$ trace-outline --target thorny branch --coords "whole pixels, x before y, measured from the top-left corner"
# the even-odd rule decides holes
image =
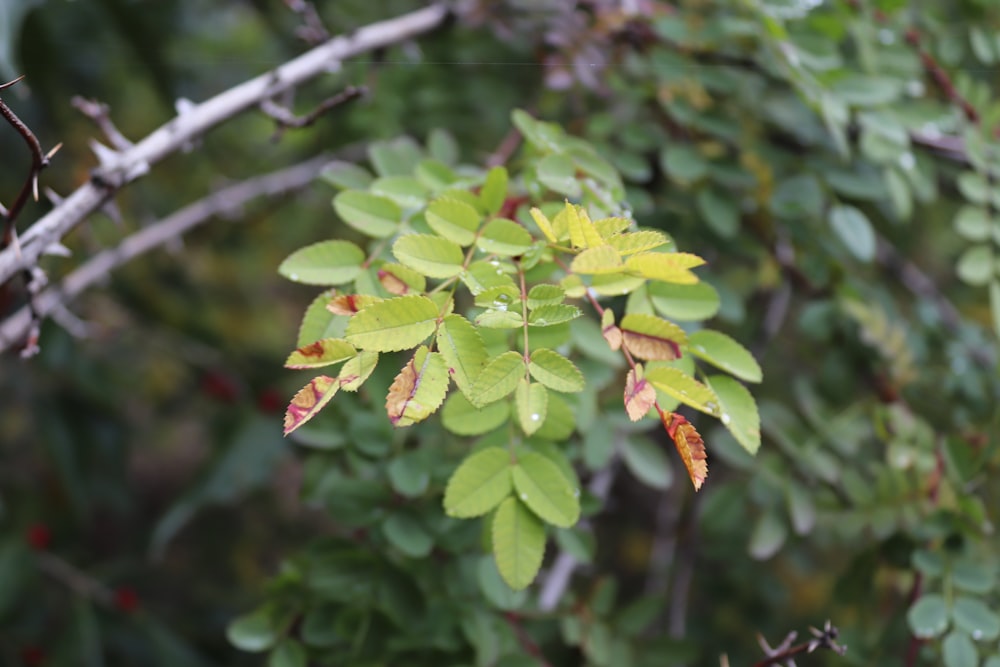
[[[108,106],[95,100],[89,100],[80,96],[74,96],[71,100],[71,105],[95,123],[105,136],[113,148],[120,151],[128,150],[134,145],[119,131],[110,118]]]
[[[342,91],[328,98],[319,104],[313,111],[303,116],[297,116],[288,108],[277,103],[272,99],[267,99],[261,102],[260,109],[278,124],[278,137],[284,129],[308,127],[329,110],[348,102],[359,98],[367,94],[367,89],[363,87],[349,86]]]
[[[100,252],[72,272],[58,285],[45,290],[35,298],[35,308],[39,317],[51,316],[59,312],[69,301],[91,286],[107,277],[113,270],[138,256],[178,238],[188,231],[216,216],[232,212],[256,197],[272,197],[289,193],[307,186],[333,157],[322,155],[306,162],[229,186],[191,204],[127,237],[116,247]],[[0,323],[0,352],[22,342],[32,326],[33,316],[26,306]]]
[[[789,667],[795,667],[794,656],[802,654],[809,654],[820,648],[832,650],[839,655],[844,655],[847,647],[836,643],[840,631],[828,620],[822,630],[815,628],[809,628],[812,638],[799,644],[792,645],[797,635],[794,631],[789,633],[778,647],[771,648],[763,636],[758,633],[758,642],[767,657],[763,660],[756,662],[753,667],[767,667],[771,665],[783,664]]]
[[[227,90],[200,104],[194,104],[130,148],[106,156],[90,181],[77,189],[21,235],[20,252],[10,246],[0,251],[0,284],[4,284],[20,271],[34,266],[41,254],[103,205],[120,189],[145,174],[151,166],[195,140],[211,129],[236,115],[337,67],[343,59],[404,41],[442,25],[449,14],[448,5],[436,3],[410,13],[363,27],[348,35],[335,37],[273,70]]]
[[[303,25],[296,29],[296,35],[308,44],[315,45],[330,38],[330,34],[323,23],[314,5],[306,0],[284,0],[289,9],[299,15],[303,20]]]

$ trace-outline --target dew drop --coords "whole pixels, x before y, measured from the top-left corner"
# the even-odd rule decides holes
[[[546,319],[542,318],[537,318],[533,323],[539,326],[544,326],[548,324]]]
[[[580,490],[577,488],[576,487],[573,491],[573,495],[578,498],[580,495]]]
[[[689,395],[687,394],[689,393],[685,390],[679,390],[679,393],[685,396]]]
[[[907,171],[909,171],[913,169],[915,165],[915,159],[912,153],[906,152],[899,156],[899,161],[900,167]]]
[[[878,33],[878,38],[880,42],[884,45],[889,45],[895,43],[895,34],[891,30],[887,29],[881,29]]]
[[[525,493],[521,493],[520,495],[520,499],[526,501],[528,500],[528,495]]]
[[[974,640],[978,640],[982,638],[983,634],[981,630],[977,629],[976,629],[972,631],[971,636]]]
[[[534,421],[539,421],[540,419],[540,415],[537,413],[533,413],[531,416],[531,420]]]
[[[289,277],[293,280],[298,280],[298,274],[294,273],[291,273]]]
[[[720,415],[720,420],[724,425],[728,425],[730,423],[731,419],[730,415],[728,413],[724,413]]]
[[[497,269],[496,272],[497,275],[503,275],[503,271],[501,269]]]

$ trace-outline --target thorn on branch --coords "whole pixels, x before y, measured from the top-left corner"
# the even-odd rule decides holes
[[[277,123],[278,129],[274,139],[279,138],[285,129],[307,127],[315,123],[318,118],[331,109],[361,97],[367,93],[367,88],[350,86],[337,94],[328,98],[319,104],[313,111],[303,116],[297,116],[286,107],[280,105],[272,99],[267,99],[261,102],[260,109]]]
[[[133,143],[124,136],[111,121],[108,106],[95,100],[89,100],[80,96],[74,96],[71,100],[71,105],[95,123],[113,147],[119,151],[123,151],[132,147]]]
[[[296,29],[295,35],[310,45],[315,45],[329,39],[331,35],[324,25],[314,5],[306,0],[285,0],[286,6],[302,18],[303,24]]]

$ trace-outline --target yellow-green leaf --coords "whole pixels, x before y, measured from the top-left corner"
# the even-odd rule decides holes
[[[544,283],[533,286],[528,293],[527,304],[529,309],[533,309],[547,305],[554,305],[561,304],[565,297],[565,292],[559,285],[547,284]]]
[[[582,315],[582,311],[575,306],[567,304],[557,304],[551,305],[539,306],[529,313],[528,323],[532,326],[541,327],[551,326],[572,320]]]
[[[749,350],[730,337],[719,332],[708,330],[699,330],[688,337],[687,348],[690,353],[739,378],[751,382],[760,382],[762,378],[761,368]]]
[[[593,221],[594,225],[601,237],[607,241],[613,237],[628,229],[632,223],[630,219],[622,217],[609,217]]]
[[[524,357],[516,351],[507,351],[488,362],[475,380],[468,397],[472,404],[480,407],[499,400],[507,396],[516,389],[519,379],[524,376]]]
[[[530,233],[519,224],[509,219],[497,218],[486,224],[476,242],[477,247],[485,252],[497,255],[510,257],[522,255],[530,249],[533,243],[533,239]]]
[[[346,391],[356,391],[364,383],[374,370],[379,359],[379,353],[362,349],[354,358],[348,360],[342,367],[338,377],[340,388]]]
[[[417,346],[435,331],[439,312],[436,304],[429,298],[419,295],[409,295],[389,299],[369,305],[350,319],[345,336],[346,340],[359,349],[384,352],[407,349]]]
[[[403,368],[390,386],[386,401],[386,411],[391,423],[397,427],[405,427],[425,419],[438,409],[446,396],[449,379],[446,362],[440,353],[430,352],[426,346],[420,346],[414,356]]]
[[[645,374],[646,379],[657,389],[677,400],[698,410],[717,417],[720,415],[719,400],[711,389],[677,368],[662,366],[652,368],[647,368]]]
[[[479,327],[498,329],[506,329],[521,328],[523,325],[523,319],[521,313],[515,311],[511,311],[494,309],[488,309],[475,318],[475,325]]]
[[[492,545],[497,568],[505,582],[514,590],[524,589],[533,581],[541,566],[545,548],[545,533],[544,526],[526,506],[515,498],[509,498],[500,504],[493,519],[492,532]]]
[[[648,252],[630,256],[625,262],[625,266],[628,271],[643,278],[671,283],[688,284],[694,284],[698,282],[698,277],[689,270],[705,263],[703,259],[690,253],[666,253]]]
[[[441,415],[442,423],[445,429],[457,435],[464,436],[473,436],[487,433],[504,424],[510,417],[509,405],[502,402],[494,402],[482,408],[475,408],[462,393],[452,393],[445,402]]]
[[[314,417],[333,397],[337,392],[340,385],[336,379],[326,376],[318,376],[312,380],[294,396],[286,410],[284,418],[284,434],[287,435]]]
[[[291,353],[285,363],[286,368],[298,369],[317,368],[322,367],[343,361],[355,356],[357,352],[354,347],[344,340],[336,338],[325,338],[301,347]]]
[[[512,471],[513,484],[518,499],[540,518],[546,522],[559,527],[570,527],[580,518],[579,490],[574,488],[556,464],[544,456],[534,452],[525,452],[519,458]]]
[[[443,504],[446,512],[449,516],[459,518],[470,518],[480,516],[490,511],[510,495],[513,489],[510,454],[505,450],[495,447],[489,447],[473,454],[464,460],[452,475],[446,487]]]
[[[447,363],[449,372],[462,393],[468,395],[475,379],[479,374],[487,358],[487,352],[483,341],[479,333],[467,319],[456,313],[444,318],[438,330],[436,338],[437,347]]]
[[[541,348],[533,351],[530,356],[529,371],[532,377],[554,391],[563,392],[581,392],[585,385],[583,374],[569,359],[551,349]]]
[[[583,207],[573,205],[566,202],[564,213],[571,243],[576,248],[591,248],[606,244]]]
[[[618,251],[610,245],[601,245],[583,250],[571,261],[570,270],[575,274],[604,274],[620,272],[623,266],[622,258]]]
[[[324,241],[304,247],[295,252],[282,262],[278,270],[281,275],[295,282],[313,285],[340,285],[354,280],[359,274],[365,258],[364,252],[356,245],[347,241]]]
[[[350,226],[368,236],[379,238],[386,238],[395,233],[402,218],[402,213],[398,205],[392,200],[366,191],[354,190],[347,190],[338,194],[333,200],[333,206],[338,215]]]
[[[529,436],[535,433],[543,424],[547,414],[548,394],[546,389],[543,385],[536,383],[531,383],[523,377],[519,383],[515,395],[515,402],[520,424],[525,434]]]
[[[532,217],[539,229],[550,243],[558,243],[558,238],[555,233],[552,224],[542,211],[536,207],[529,210]]]
[[[463,269],[464,255],[460,246],[454,242],[442,237],[426,234],[411,234],[398,238],[391,249],[395,257],[403,264],[431,278],[447,278],[460,274]]]
[[[491,288],[503,286],[514,286],[513,280],[506,269],[509,265],[497,260],[488,261],[482,260],[471,263],[461,275],[462,281],[473,295],[477,295]]]
[[[479,200],[484,210],[491,215],[495,215],[502,207],[507,195],[508,181],[508,171],[502,166],[497,166],[490,169],[486,177],[479,194]]]
[[[635,232],[613,236],[607,239],[607,243],[619,251],[620,254],[624,256],[655,249],[670,243],[669,239],[661,232],[653,230],[644,230]]]
[[[468,203],[450,198],[439,198],[429,204],[425,212],[425,218],[429,226],[439,235],[462,246],[471,245],[475,240],[482,218],[478,211]]]
[[[653,315],[639,314],[626,314],[619,325],[625,345],[634,356],[647,360],[674,360],[681,356],[680,348],[687,340],[686,333],[678,325]]]
[[[750,392],[736,380],[724,375],[713,375],[706,379],[708,386],[715,394],[721,407],[721,412],[718,416],[723,425],[730,431],[739,444],[752,454],[757,452],[761,443],[760,420],[757,405]]]

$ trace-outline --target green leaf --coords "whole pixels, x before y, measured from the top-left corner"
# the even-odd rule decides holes
[[[952,565],[950,574],[954,585],[963,590],[975,593],[985,594],[992,590],[996,584],[996,570],[995,566],[974,562],[964,558],[955,561]]]
[[[369,144],[367,149],[370,160],[379,176],[410,175],[423,156],[420,148],[411,137],[399,137],[393,140],[373,142]]]
[[[580,183],[576,177],[576,167],[573,161],[569,156],[562,154],[550,154],[542,159],[537,166],[537,177],[540,182],[554,192],[573,198],[579,197],[582,193]]]
[[[427,148],[430,155],[435,159],[449,165],[453,165],[459,160],[460,150],[458,143],[452,135],[446,130],[439,128],[434,128],[429,134],[427,140]]]
[[[579,490],[575,489],[556,464],[544,456],[534,452],[526,452],[519,456],[517,463],[512,470],[512,478],[517,497],[542,520],[556,526],[567,528],[575,524],[580,515]]]
[[[660,155],[660,161],[661,165],[671,178],[681,184],[686,184],[702,179],[707,173],[710,165],[705,159],[693,146],[683,143],[677,144],[675,143],[663,149]]]
[[[916,637],[923,639],[931,639],[942,635],[948,627],[949,613],[948,606],[944,598],[937,594],[928,594],[921,597],[909,610],[907,614],[907,619],[911,630]]]
[[[327,309],[327,305],[335,293],[335,290],[328,290],[323,292],[314,299],[307,308],[302,320],[297,337],[296,347],[301,347],[321,339],[342,336],[347,321],[343,318],[338,318]]]
[[[522,355],[515,351],[507,351],[488,362],[481,371],[475,380],[468,396],[472,404],[481,407],[504,398],[516,389],[518,382],[524,375],[524,360]]]
[[[599,245],[582,250],[572,261],[570,267],[571,272],[582,275],[596,275],[622,272],[623,262],[619,251],[610,245]]]
[[[420,293],[426,290],[426,280],[424,275],[399,263],[382,263],[378,270],[378,279],[380,284],[390,293],[394,295],[402,295],[410,293]]]
[[[501,166],[497,166],[490,169],[486,176],[485,181],[480,191],[479,196],[482,207],[489,215],[495,215],[502,207],[507,196],[508,180],[508,174],[506,169]]]
[[[507,498],[497,510],[493,520],[492,529],[493,550],[497,568],[505,582],[514,590],[524,589],[533,581],[541,566],[545,548],[545,533],[543,525],[527,507],[515,498]]]
[[[712,187],[703,187],[698,193],[696,202],[701,216],[712,230],[722,238],[730,239],[735,237],[739,232],[740,214],[734,195],[724,193]]]
[[[569,438],[576,426],[575,417],[564,399],[557,394],[548,394],[547,416],[542,426],[536,433],[534,437],[550,441],[559,442]]]
[[[717,417],[720,415],[719,401],[714,392],[708,387],[704,385],[677,368],[664,366],[657,366],[646,369],[645,378],[658,390],[685,404],[698,410]]]
[[[431,278],[449,278],[457,275],[463,271],[464,254],[460,246],[454,242],[442,237],[426,234],[408,234],[397,239],[392,248],[393,255],[403,264]]]
[[[499,260],[486,261],[481,260],[471,263],[461,277],[463,282],[473,294],[477,295],[489,289],[504,286],[514,287],[514,281],[504,268],[508,266]]]
[[[704,329],[695,332],[688,337],[687,348],[690,353],[739,378],[751,382],[760,382],[762,378],[761,368],[750,352],[738,342],[726,335],[719,332]]]
[[[679,284],[694,284],[698,282],[698,278],[690,269],[704,264],[704,259],[689,253],[668,253],[648,252],[630,256],[625,263],[625,268],[629,273],[646,279]]]
[[[530,383],[527,379],[521,378],[515,394],[515,402],[521,427],[525,434],[529,436],[535,433],[543,424],[547,414],[548,394],[546,389],[543,385],[536,383]]]
[[[353,163],[342,161],[335,161],[330,163],[321,171],[320,178],[341,189],[347,189],[366,190],[374,178],[368,170]]]
[[[405,427],[424,420],[440,407],[447,393],[449,378],[446,362],[440,353],[430,352],[426,346],[420,346],[414,356],[403,368],[390,386],[386,401],[386,409],[390,422],[397,427]]]
[[[516,222],[503,218],[497,218],[486,224],[476,242],[477,247],[485,252],[506,257],[518,256],[527,252],[533,244],[534,240],[530,233],[522,226]]]
[[[874,259],[876,250],[876,239],[874,229],[865,214],[855,207],[847,205],[838,205],[831,208],[829,215],[829,221],[833,230],[856,258],[864,262],[869,262]]]
[[[784,543],[787,537],[787,525],[776,512],[770,511],[760,516],[752,532],[748,549],[750,556],[758,560],[767,560],[776,554]]]
[[[482,221],[482,217],[476,209],[468,203],[454,199],[445,197],[437,199],[428,206],[425,212],[425,217],[428,224],[437,234],[461,246],[468,246],[475,241],[477,232]]]
[[[443,504],[446,512],[449,516],[459,518],[471,518],[486,514],[510,495],[513,490],[511,456],[509,452],[496,447],[489,447],[473,454],[463,461],[452,475],[446,487]]]
[[[393,298],[370,305],[359,312],[350,319],[345,335],[346,340],[359,349],[383,352],[409,349],[417,346],[435,331],[439,313],[437,305],[427,297],[419,295],[408,295]]]
[[[681,321],[698,321],[711,318],[719,311],[720,305],[719,294],[712,285],[702,282],[696,284],[686,285],[655,282],[648,285],[648,294],[654,308],[662,315],[671,319]]]
[[[573,320],[582,315],[582,311],[575,306],[564,304],[555,304],[539,306],[530,312],[528,322],[530,326],[543,327],[556,325]]]
[[[673,479],[673,473],[669,460],[660,445],[645,437],[639,436],[622,439],[622,453],[625,464],[634,477],[651,488],[663,490],[667,489],[671,486]]]
[[[528,293],[527,304],[529,309],[534,309],[543,306],[561,304],[565,297],[565,291],[557,285],[549,284],[539,284],[532,287]]]
[[[994,276],[994,264],[993,251],[990,245],[986,244],[970,246],[959,258],[956,268],[956,272],[960,279],[970,285],[981,286],[988,284]]]
[[[404,209],[418,209],[425,206],[428,196],[428,190],[419,180],[409,175],[397,175],[379,178],[372,182],[369,189],[372,193],[389,199]]]
[[[979,664],[978,653],[975,646],[967,634],[956,629],[946,637],[942,644],[942,654],[944,667],[975,667]]]
[[[717,398],[721,409],[717,415],[722,423],[742,447],[752,454],[757,452],[761,443],[760,420],[757,406],[750,392],[739,382],[727,376],[713,375],[706,378],[707,385]]]
[[[396,513],[388,517],[382,524],[381,529],[383,534],[390,543],[406,555],[412,558],[422,558],[427,556],[433,548],[433,539],[427,531],[415,518],[402,514]]]
[[[338,375],[338,381],[342,390],[347,391],[357,391],[373,372],[380,356],[377,352],[363,350],[356,356],[345,363]]]
[[[963,630],[973,638],[980,641],[994,641],[1000,634],[1000,617],[985,604],[982,599],[965,596],[960,596],[954,600],[952,611],[952,618],[957,629]]]
[[[366,235],[377,238],[389,237],[396,232],[402,218],[402,212],[397,204],[393,200],[364,191],[358,190],[347,190],[338,194],[333,200],[333,207],[342,220],[350,226]]]
[[[816,509],[811,496],[803,486],[794,481],[789,481],[786,488],[786,497],[791,523],[796,535],[808,535],[816,524]]]
[[[551,349],[540,348],[533,351],[530,356],[529,371],[532,377],[550,389],[559,392],[578,392],[583,390],[585,383],[583,375],[577,367],[567,358]]]
[[[298,348],[290,354],[285,363],[285,368],[296,369],[305,369],[322,367],[341,362],[356,356],[357,352],[354,347],[344,340],[335,338],[326,338]]]
[[[433,159],[425,159],[420,162],[416,168],[414,174],[420,183],[429,190],[434,193],[438,193],[446,189],[457,181],[458,177],[452,169],[446,163]]]
[[[268,667],[306,667],[308,658],[306,648],[297,640],[290,637],[286,637],[278,644],[269,656]]]
[[[954,220],[956,232],[966,240],[976,242],[987,241],[991,237],[993,226],[989,211],[985,208],[980,206],[964,205],[959,211]]]
[[[314,285],[339,285],[352,281],[360,274],[362,265],[365,259],[365,253],[356,245],[346,241],[324,241],[302,248],[291,255],[282,262],[278,270],[281,275],[295,282]]]
[[[995,336],[1000,337],[1000,280],[995,279],[990,282],[989,291],[989,298]]]
[[[449,431],[457,435],[466,436],[480,435],[493,430],[505,423],[510,418],[510,411],[507,404],[500,402],[493,402],[481,408],[477,408],[461,393],[453,393],[447,399],[442,410],[442,424]]]
[[[468,395],[476,378],[488,358],[485,345],[478,331],[467,319],[457,314],[451,314],[444,318],[438,330],[436,339],[437,347],[447,363],[453,380],[463,394]]]
[[[642,230],[636,232],[614,235],[607,238],[607,243],[623,256],[625,256],[669,246],[671,242],[666,235],[661,232],[653,230]]]
[[[492,329],[509,329],[522,328],[523,324],[523,319],[521,313],[514,311],[489,309],[476,317],[474,321],[477,327]]]
[[[244,615],[235,619],[228,625],[226,633],[230,643],[241,650],[251,652],[262,652],[272,647],[278,639],[280,629],[273,613],[264,607],[249,614]]]
[[[392,460],[386,468],[387,475],[394,491],[408,498],[414,498],[423,495],[427,490],[430,480],[430,475],[423,458],[419,456],[420,451],[413,451],[403,453]]]

